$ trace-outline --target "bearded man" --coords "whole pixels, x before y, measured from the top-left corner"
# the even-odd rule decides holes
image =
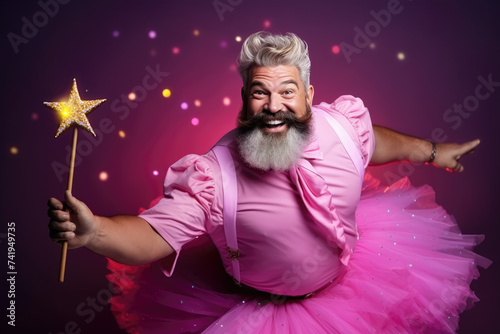
[[[157,262],[165,275],[139,277],[133,283],[135,291],[114,302],[120,324],[130,332],[289,333],[453,332],[466,302],[475,299],[469,287],[478,265],[488,266],[488,261],[465,249],[474,246],[474,239],[463,236],[445,211],[434,203],[428,187],[414,188],[405,180],[380,190],[375,179],[363,172],[369,163],[380,164],[395,161],[430,162],[439,167],[459,171],[464,169],[458,159],[474,150],[479,140],[460,144],[432,143],[371,124],[369,112],[360,99],[348,95],[339,97],[332,103],[313,104],[314,89],[309,81],[310,65],[307,44],[294,34],[280,35],[259,32],[247,38],[240,53],[239,69],[243,82],[242,94],[243,107],[238,118],[238,127],[227,134],[205,155],[188,155],[170,167],[166,175],[163,198],[155,205],[138,216],[95,216],[87,206],[66,192],[65,203],[53,198],[49,199],[50,237],[57,242],[67,240],[70,248],[84,247],[120,263],[134,265]],[[224,269],[239,285],[222,292],[210,286],[207,276],[196,282],[182,277],[169,282],[184,246],[196,239],[207,235],[217,249]],[[446,300],[441,297],[444,290],[448,291]]]

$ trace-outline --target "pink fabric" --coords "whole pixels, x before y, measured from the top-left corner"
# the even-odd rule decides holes
[[[120,326],[132,333],[373,333],[451,333],[457,328],[458,314],[477,299],[469,288],[470,281],[478,276],[477,266],[487,266],[490,262],[468,250],[482,239],[478,236],[462,235],[453,219],[435,203],[430,187],[412,188],[406,178],[388,188],[379,188],[376,181],[367,174],[363,185],[349,157],[330,126],[321,117],[314,117],[316,140],[304,151],[304,158],[323,179],[330,194],[334,230],[325,235],[324,225],[315,223],[315,214],[324,220],[325,210],[315,207],[319,201],[328,202],[322,194],[310,194],[311,198],[319,195],[320,199],[305,204],[294,182],[317,182],[288,173],[264,173],[249,168],[239,159],[235,143],[229,144],[238,176],[238,203],[237,222],[242,283],[273,294],[297,296],[316,291],[311,298],[290,300],[237,289],[224,272],[231,272],[230,260],[227,256],[222,221],[222,194],[219,187],[222,177],[213,154],[186,156],[168,170],[165,185],[165,198],[141,215],[170,243],[176,252],[173,258],[137,268],[110,263],[110,279],[122,287],[123,292],[112,299],[111,303]],[[367,165],[373,152],[374,141],[369,114],[360,99],[345,95],[327,106],[358,145]],[[353,253],[346,267],[341,262],[343,254],[327,238],[334,234]],[[344,242],[341,237],[338,226],[343,226]],[[166,279],[161,270],[172,277]]]

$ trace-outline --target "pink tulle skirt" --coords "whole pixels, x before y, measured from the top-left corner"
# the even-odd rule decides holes
[[[386,333],[453,333],[457,330],[459,314],[478,300],[469,287],[472,280],[479,277],[477,266],[488,267],[490,261],[472,252],[473,247],[482,241],[482,236],[462,235],[453,218],[441,207],[435,203],[433,190],[427,186],[413,188],[406,177],[388,188],[380,188],[377,181],[367,174],[357,212],[357,221],[360,237],[350,261],[343,273],[328,286],[307,298],[297,299],[270,298],[266,295],[237,287],[224,271],[215,247],[208,237],[200,237],[183,248],[174,275],[168,279],[161,271],[161,262],[143,266],[130,267],[109,261],[108,266],[111,272],[108,276],[119,292],[111,300],[111,306],[119,325],[131,333]]]

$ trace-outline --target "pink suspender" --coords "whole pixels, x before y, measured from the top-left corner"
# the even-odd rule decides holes
[[[237,200],[237,178],[233,159],[229,150],[226,145],[228,144],[229,133],[217,144],[212,149],[220,165],[223,185],[223,223],[229,257],[232,259],[233,278],[239,283],[241,279],[239,261],[239,252],[237,240],[236,222]],[[362,180],[364,175],[364,164],[360,152],[351,138],[345,130],[334,117],[320,107],[312,109],[314,112],[324,117],[332,128],[336,133],[347,152],[357,170]]]
[[[223,184],[223,224],[229,255],[232,261],[233,277],[238,283],[240,282],[239,251],[237,242],[236,221],[237,199],[237,182],[233,158],[227,146],[221,146],[217,145],[211,149],[215,154],[220,166]]]

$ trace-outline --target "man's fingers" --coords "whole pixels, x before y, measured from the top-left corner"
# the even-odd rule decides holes
[[[47,203],[47,204],[49,207],[50,208],[58,210],[62,210],[64,206],[63,207],[63,203],[55,198],[50,198]]]
[[[73,239],[75,237],[75,233],[73,232],[60,232],[51,230],[49,233],[49,238],[55,242],[59,242],[62,241],[69,240]]]
[[[69,190],[66,190],[65,193],[65,203],[68,208],[72,211],[77,212],[81,204],[81,202],[73,196]]]
[[[49,208],[47,214],[52,220],[58,221],[62,222],[67,221],[70,219],[69,213],[65,211],[60,210],[56,210]]]
[[[49,228],[51,231],[64,232],[70,231],[71,232],[76,230],[76,226],[74,223],[70,222],[62,222],[54,220],[51,220],[49,223]]]
[[[461,151],[460,155],[469,154],[470,154],[474,153],[474,149],[480,144],[480,140],[478,139],[462,144],[461,147],[460,151]]]

